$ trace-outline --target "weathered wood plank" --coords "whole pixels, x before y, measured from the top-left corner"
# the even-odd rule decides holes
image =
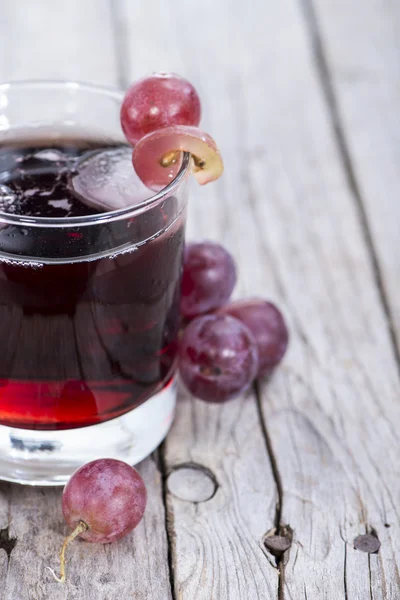
[[[272,525],[275,513],[276,494],[275,485],[267,458],[254,399],[252,395],[230,403],[222,407],[206,405],[182,392],[176,418],[165,446],[165,458],[168,471],[180,465],[194,464],[210,470],[219,485],[211,496],[206,471],[204,485],[194,487],[190,468],[182,476],[181,488],[175,489],[173,481],[167,483],[169,492],[167,500],[168,516],[173,537],[173,559],[176,597],[183,600],[193,598],[204,600],[215,598],[249,599],[254,598],[275,597],[277,590],[277,573],[266,557],[261,541],[263,536]],[[187,488],[195,493],[187,499]]]
[[[47,599],[112,600],[130,598],[137,600],[167,600],[171,597],[161,475],[155,461],[150,458],[139,466],[147,487],[149,500],[144,520],[132,535],[119,542],[106,547],[79,542],[69,549],[67,561],[67,585],[56,584],[46,567],[57,569],[58,555],[63,538],[67,531],[61,513],[60,490],[24,488],[7,484],[0,485],[0,527],[16,538],[16,544],[8,560],[0,532],[0,578],[2,600],[43,600]],[[23,0],[17,4],[11,0],[2,3],[2,16],[0,22],[0,80],[12,79],[49,78],[86,80],[113,85],[117,82],[116,58],[112,27],[112,4],[104,0],[85,0],[84,4],[76,1],[44,0],[33,3]]]
[[[262,386],[263,409],[283,485],[282,523],[289,523],[296,533],[285,575],[286,598],[397,598],[400,593],[399,570],[399,516],[395,500],[400,494],[396,423],[400,420],[398,371],[387,324],[380,300],[354,197],[350,190],[334,134],[330,112],[320,85],[308,29],[303,26],[299,2],[280,3],[263,23],[263,36],[250,35],[252,20],[242,12],[239,31],[255,42],[243,54],[256,56],[254,69],[264,76],[242,77],[246,132],[243,153],[254,157],[244,170],[249,182],[249,206],[258,225],[258,239],[269,265],[260,276],[264,286],[282,297],[288,309],[293,334],[285,371],[278,372],[271,382]],[[378,555],[369,556],[353,548],[353,539],[373,528],[383,544]],[[337,4],[332,4],[331,20],[336,18]],[[364,31],[369,26],[361,19]]]
[[[356,190],[365,217],[377,263],[378,274],[386,307],[399,352],[400,346],[400,304],[398,294],[398,285],[400,281],[400,256],[398,240],[400,213],[398,194],[400,183],[399,153],[400,147],[400,124],[398,107],[400,98],[400,4],[395,2],[384,3],[371,0],[353,2],[351,6],[329,0],[315,0],[310,14],[316,40],[320,43],[321,53],[319,59],[328,74],[331,88],[331,100],[347,152]],[[396,598],[399,594],[400,581],[398,556],[400,548],[398,516],[393,505],[399,491],[392,483],[391,465],[385,458],[384,448],[391,443],[386,440],[381,454],[373,452],[373,462],[380,473],[384,512],[376,521],[375,527],[382,542],[379,559],[372,555],[369,567],[371,576],[371,598]],[[392,502],[391,510],[386,514],[386,504]],[[379,405],[385,405],[387,399],[380,397]],[[379,431],[374,427],[374,436],[378,439]],[[396,423],[388,413],[389,422]]]
[[[164,447],[165,469],[173,473],[167,481],[167,500],[176,598],[180,600],[238,599],[243,600],[275,598],[278,587],[277,572],[262,546],[262,536],[273,526],[275,514],[276,488],[270,466],[253,393],[223,406],[206,405],[181,391],[176,419]],[[227,244],[239,260],[241,280],[237,292],[244,291],[247,278],[246,268],[253,269],[245,246],[252,243],[252,225],[244,211],[234,211],[246,189],[245,183],[238,184],[236,152],[240,144],[235,120],[237,116],[231,97],[230,78],[236,75],[238,67],[228,56],[228,39],[234,36],[237,23],[231,16],[239,4],[206,1],[199,10],[194,4],[181,1],[171,5],[155,0],[149,0],[145,11],[141,5],[127,1],[121,3],[120,22],[125,33],[124,40],[127,76],[130,80],[160,69],[178,72],[192,81],[199,90],[203,102],[205,127],[214,134],[220,144],[227,163],[227,173],[223,181],[202,190],[194,186],[189,211],[188,237],[192,239],[213,238]],[[207,500],[212,485],[207,469],[214,475],[219,485],[214,495]],[[192,463],[206,469],[206,473],[191,469]],[[189,464],[189,468],[180,470],[178,479],[174,468]],[[242,226],[241,237],[236,239]]]
[[[113,85],[117,78],[112,23],[112,4],[107,0],[88,0],[82,5],[75,1],[67,2],[60,0],[39,0],[33,3],[28,0],[19,0],[18,5],[12,0],[3,0],[1,7],[2,12],[0,23],[0,80],[40,79],[73,79]]]
[[[400,279],[400,247],[398,241],[400,214],[398,195],[400,187],[400,121],[398,108],[400,100],[400,2],[380,2],[376,0],[356,0],[350,4],[342,0],[314,0],[316,18],[323,47],[323,54],[331,79],[339,117],[345,140],[351,156],[351,162],[381,271],[381,275],[397,338],[397,342],[400,349],[400,300],[398,290]]]

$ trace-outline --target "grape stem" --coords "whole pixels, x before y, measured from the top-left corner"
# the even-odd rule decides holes
[[[72,533],[66,538],[63,544],[60,554],[60,578],[55,574],[54,570],[48,567],[56,581],[60,583],[64,583],[66,579],[65,568],[65,552],[68,545],[71,542],[79,535],[89,529],[88,525],[83,521],[79,521],[76,527]]]

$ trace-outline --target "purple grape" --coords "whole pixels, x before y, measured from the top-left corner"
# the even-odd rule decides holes
[[[258,347],[259,359],[259,369],[258,376],[270,374],[274,368],[280,363],[287,349],[289,338],[288,330],[283,317],[278,308],[273,304],[262,299],[248,299],[250,300],[238,301],[226,306],[219,310],[218,314],[229,315],[241,321],[250,329],[253,334]]]
[[[182,285],[181,312],[184,317],[191,318],[214,310],[220,307],[228,301],[230,297],[236,282],[236,268],[232,256],[220,245],[210,242],[186,244],[184,258],[184,265]]]
[[[180,372],[183,380],[191,393],[206,401],[215,403],[227,401],[244,392],[251,384],[258,371],[258,352],[254,337],[249,329],[237,319],[226,315],[209,315],[196,318],[188,325],[182,337],[180,351]]]
[[[90,542],[101,543],[108,543],[119,539],[133,530],[138,524],[142,518],[146,507],[147,495],[144,483],[138,472],[132,467],[122,461],[111,459],[100,459],[87,463],[74,473],[64,489],[62,499],[62,508],[64,517],[68,524],[74,531],[66,538],[60,556],[61,560],[60,579],[53,574],[59,582],[65,582],[65,548],[77,535]]]

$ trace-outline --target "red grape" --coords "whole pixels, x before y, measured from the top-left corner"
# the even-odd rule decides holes
[[[134,83],[125,94],[121,109],[121,125],[126,137],[131,144],[136,144],[144,135],[161,128],[176,124],[197,126],[200,122],[201,112],[201,106],[199,97],[195,89],[189,81],[175,74],[169,73],[156,73]]]
[[[152,132],[141,138],[134,148],[132,158],[133,165],[137,174],[146,186],[157,190],[171,182],[179,171],[182,161],[182,152],[192,153],[192,165],[191,169],[198,182],[203,185],[219,178],[224,170],[223,161],[218,148],[213,138],[208,134],[193,126],[179,125],[172,125]]]
[[[222,315],[208,315],[195,318],[185,330],[181,340],[180,355],[180,373],[184,382],[191,393],[206,401],[215,403],[227,401],[244,392],[251,384],[258,371],[258,351],[252,332],[242,323],[233,317]]]
[[[140,475],[135,469],[122,461],[111,459],[100,459],[87,463],[74,473],[64,489],[62,499],[62,508],[65,520],[74,531],[66,538],[61,553],[61,577],[56,579],[61,582],[65,581],[65,551],[67,544],[78,535],[89,542],[102,543],[109,543],[119,539],[129,533],[138,525],[144,514],[147,498],[146,488]]]
[[[182,285],[181,312],[184,317],[190,318],[217,309],[229,300],[236,282],[236,268],[232,256],[220,245],[210,242],[187,244],[185,248]]]
[[[248,300],[235,302],[222,308],[217,312],[220,314],[227,314],[240,320],[251,330],[253,334],[258,347],[259,359],[259,370],[258,375],[270,374],[282,359],[287,349],[289,338],[288,330],[284,319],[278,308],[270,302],[260,299],[250,299]]]

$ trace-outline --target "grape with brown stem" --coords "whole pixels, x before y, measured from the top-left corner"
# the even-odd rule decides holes
[[[62,509],[65,520],[74,531],[65,539],[60,555],[60,577],[55,576],[54,571],[50,569],[56,580],[61,583],[65,583],[65,552],[68,544],[78,536],[90,542],[105,544],[116,541],[132,531],[138,524],[142,518],[145,510],[147,499],[147,492],[142,478],[135,469],[122,461],[107,458],[92,461],[83,466],[74,473],[64,489],[62,499]]]

